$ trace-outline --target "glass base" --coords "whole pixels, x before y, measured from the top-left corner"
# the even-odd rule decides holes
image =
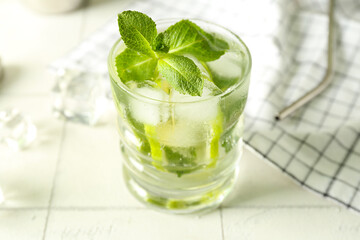
[[[223,201],[232,189],[233,186],[238,174],[238,168],[236,167],[232,174],[229,175],[226,179],[222,179],[210,188],[208,187],[202,189],[197,188],[196,190],[185,190],[179,189],[170,191],[166,191],[165,189],[150,189],[143,186],[137,181],[136,177],[132,176],[130,172],[125,165],[123,168],[124,178],[129,191],[141,202],[147,206],[165,212],[177,214],[189,214],[194,213],[201,214],[209,212],[217,208]]]

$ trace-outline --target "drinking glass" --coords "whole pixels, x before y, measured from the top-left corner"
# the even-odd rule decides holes
[[[224,27],[205,21],[192,19],[192,21],[208,32],[228,42],[230,47],[228,51],[219,59],[208,63],[206,68],[197,62],[204,75],[211,73],[214,79],[218,79],[217,85],[225,90],[220,94],[214,96],[205,94],[201,97],[178,95],[166,100],[166,95],[164,91],[139,86],[131,89],[120,81],[115,64],[115,58],[126,47],[120,38],[111,49],[108,60],[108,66],[114,102],[118,112],[118,130],[120,137],[121,158],[124,164],[123,171],[126,184],[131,193],[139,200],[149,206],[175,213],[189,213],[209,210],[217,207],[231,190],[238,173],[239,161],[242,155],[243,112],[247,98],[251,66],[251,57],[248,49],[242,40],[236,35]],[[170,19],[156,22],[160,33],[179,19]],[[204,92],[208,91],[205,85]]]

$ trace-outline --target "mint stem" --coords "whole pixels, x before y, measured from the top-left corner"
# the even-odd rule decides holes
[[[171,101],[172,102],[173,94],[173,88],[170,88],[169,95],[169,100],[170,109],[170,113],[172,126],[174,129],[175,123],[175,104],[173,103],[170,103]]]

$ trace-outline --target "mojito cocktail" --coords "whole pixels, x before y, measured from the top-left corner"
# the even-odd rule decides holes
[[[219,205],[230,190],[237,175],[238,163],[242,153],[243,112],[247,97],[251,65],[250,53],[244,43],[235,34],[220,26],[200,20],[162,20],[155,23],[145,15],[131,10],[119,14],[119,26],[121,37],[114,45],[109,55],[108,64],[114,101],[118,112],[118,129],[120,136],[120,145],[124,167],[124,174],[127,186],[134,196],[145,204],[177,213],[187,213],[214,208]]]

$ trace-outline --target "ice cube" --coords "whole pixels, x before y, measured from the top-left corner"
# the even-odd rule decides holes
[[[222,76],[226,78],[236,78],[240,76],[242,72],[241,68],[243,64],[242,65],[243,57],[244,53],[240,52],[228,52],[222,56],[218,59],[214,61],[208,62],[207,64],[211,69],[213,71]]]
[[[167,146],[178,147],[195,147],[202,143],[205,138],[205,131],[203,131],[203,125],[183,120],[179,120],[174,123],[170,121],[161,124],[156,128],[157,132],[160,143]]]
[[[207,65],[211,73],[214,82],[220,89],[224,90],[235,84],[240,78],[242,74],[243,70],[243,57],[244,53],[240,52],[227,52],[220,58],[214,61],[208,62]]]
[[[142,88],[146,87],[155,88],[158,86],[154,81],[146,80],[139,82],[131,80],[131,81],[126,82],[125,85],[132,90],[136,88]]]
[[[215,96],[221,94],[223,91],[216,86],[213,82],[206,80],[204,80],[204,84],[202,96]]]
[[[0,111],[0,142],[5,142],[11,149],[18,150],[23,149],[27,147],[35,140],[37,133],[36,127],[34,125],[31,121],[30,118],[22,114],[16,109],[7,109],[9,110]]]
[[[53,112],[56,117],[65,119],[90,125],[94,125],[108,108],[109,109],[113,104],[109,98],[109,85],[108,77],[103,74],[87,72],[76,70],[65,70],[62,72],[58,73],[53,91],[54,95],[53,106]]]
[[[204,86],[203,93],[201,97],[197,96],[184,95],[174,90],[172,97],[172,101],[177,102],[174,105],[175,110],[174,110],[176,118],[188,120],[189,121],[202,122],[210,120],[215,119],[218,114],[218,110],[219,97],[213,95],[219,92],[213,90],[210,86],[214,85],[207,85],[208,80],[204,80]]]
[[[202,78],[205,80],[210,80],[211,78],[210,74],[205,64],[205,63],[200,62],[198,59],[191,55],[183,55],[191,59],[197,66],[200,70]]]
[[[222,93],[222,92],[214,83],[210,81],[211,77],[206,65],[190,55],[184,55],[193,60],[200,70],[204,83],[203,91],[201,96],[194,96],[181,94],[174,90],[170,100],[177,103],[174,104],[176,118],[195,121],[200,122],[207,121],[216,118],[218,111],[218,107],[219,97],[213,97]]]
[[[137,120],[145,124],[148,124],[154,126],[161,122],[167,121],[170,113],[169,110],[164,103],[147,100],[146,99],[142,100],[135,98],[131,98],[129,106],[131,112],[133,117]],[[156,88],[145,86],[146,87],[132,89],[134,92],[150,99],[164,101],[168,101],[168,96],[163,90]]]

